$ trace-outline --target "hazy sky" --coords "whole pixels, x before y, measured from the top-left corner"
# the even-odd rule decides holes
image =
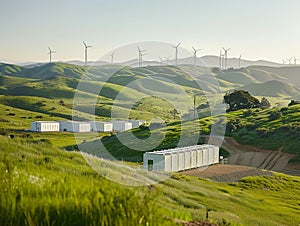
[[[27,0],[0,0],[0,7],[1,11],[0,16],[1,29],[0,34],[0,61],[13,62],[48,61],[48,46],[56,50],[55,60],[84,60],[83,40],[94,46],[89,52],[89,60],[96,60],[108,52],[120,46],[130,43],[142,41],[161,41],[173,43],[182,42],[182,46],[188,49],[192,46],[203,49],[198,55],[218,55],[221,47],[232,48],[228,57],[238,57],[241,53],[245,59],[263,59],[281,62],[281,59],[295,56],[300,58],[300,0],[146,0]]]

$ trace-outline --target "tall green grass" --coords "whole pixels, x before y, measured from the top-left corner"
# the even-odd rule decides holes
[[[9,140],[0,136],[0,179],[1,183],[0,192],[0,225],[161,225],[168,224],[168,220],[165,220],[158,210],[156,203],[156,194],[145,189],[139,189],[145,191],[138,193],[131,189],[112,183],[101,177],[89,168],[81,156],[77,154],[67,153],[56,149],[47,142],[43,141],[28,142],[20,139],[14,140]]]
[[[278,174],[271,176],[243,178],[239,183],[220,183],[176,173],[170,178],[157,184],[145,187],[126,187],[107,180],[92,170],[79,153],[60,151],[48,141],[37,137],[29,139],[19,138],[9,139],[0,135],[0,225],[175,225],[176,219],[191,221],[196,220],[205,221],[207,210],[209,214],[209,221],[237,225],[296,225],[300,223],[299,212],[300,178]]]

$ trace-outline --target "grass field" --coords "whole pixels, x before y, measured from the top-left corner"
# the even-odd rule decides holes
[[[298,177],[287,176],[282,174],[274,174],[274,176],[254,177],[245,178],[236,183],[219,183],[193,177],[176,174],[161,183],[146,187],[127,187],[113,183],[97,174],[89,167],[80,154],[61,151],[44,140],[36,138],[29,141],[20,138],[10,139],[0,136],[0,168],[1,174],[0,225],[116,225],[174,225],[174,219],[204,221],[206,210],[209,210],[209,218],[211,222],[225,222],[229,225],[298,225],[300,221],[299,214],[299,201],[298,203],[300,181]]]

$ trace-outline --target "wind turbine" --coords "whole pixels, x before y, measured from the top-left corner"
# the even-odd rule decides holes
[[[222,68],[225,69],[225,52],[222,56]]]
[[[294,56],[294,64],[296,65],[297,64],[297,60],[300,60],[298,59]]]
[[[55,53],[55,51],[51,50],[49,46],[48,48],[49,50],[49,54],[48,52],[50,59],[49,58],[51,64],[52,61],[52,53]]]
[[[88,46],[83,40],[83,42],[85,49],[85,66],[87,66],[87,58],[88,48],[91,48],[93,46]]]
[[[178,43],[176,46],[172,46],[174,49],[175,47],[175,65],[177,65],[178,53],[178,48],[181,44],[182,43]]]
[[[202,49],[195,49],[193,46],[192,48],[194,56],[194,66],[196,66],[197,54],[197,52],[201,50]]]
[[[142,67],[143,62],[142,59],[143,56],[147,54],[143,54],[143,52],[147,51],[146,50],[142,50],[138,47],[140,46],[137,46],[139,56],[138,63],[139,67]]]
[[[160,57],[159,56],[160,62],[160,64],[163,65],[163,61],[164,62],[162,58]]]
[[[223,58],[222,50],[220,50],[219,61],[219,68],[222,69],[222,59],[223,61],[222,56]]]
[[[290,63],[288,64],[292,64],[292,61],[293,57],[289,58],[286,60]]]
[[[226,49],[223,47],[222,47],[225,53],[224,52],[225,62],[225,69],[227,69],[227,62],[228,52],[231,48]]]
[[[114,51],[111,55],[110,53],[111,59],[111,64],[115,63],[114,62],[114,56],[115,52]]]
[[[171,56],[167,56],[169,57],[165,57],[166,61],[166,64],[169,65],[169,60]]]
[[[241,59],[242,55],[240,55],[239,58],[239,68],[241,68]]]

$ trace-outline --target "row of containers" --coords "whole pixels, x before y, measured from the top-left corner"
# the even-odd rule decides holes
[[[116,120],[114,121],[108,122],[88,121],[90,122],[68,121],[39,121],[31,122],[30,125],[30,131],[37,132],[57,132],[61,131],[70,132],[110,132],[115,131],[120,132],[129,130],[133,128],[136,128],[140,126],[146,122],[142,120]]]
[[[154,170],[157,171],[176,172],[210,165],[219,163],[219,147],[212,145],[204,144],[206,145],[198,145],[186,147],[183,147],[171,149],[144,153],[143,158],[144,169],[150,171]]]

